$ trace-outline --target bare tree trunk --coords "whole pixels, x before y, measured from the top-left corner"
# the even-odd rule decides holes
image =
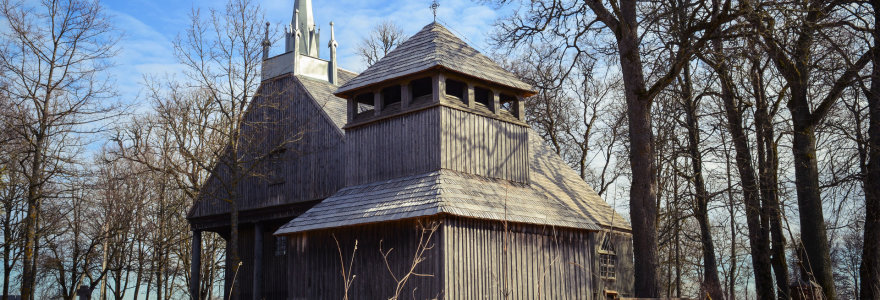
[[[864,184],[865,200],[865,217],[862,260],[860,269],[861,285],[861,299],[880,299],[880,51],[876,48],[880,43],[880,32],[875,28],[872,32],[875,47],[871,53],[873,65],[870,90],[867,96],[870,116],[868,133],[869,137],[868,154],[868,166]],[[875,26],[880,20],[880,1],[870,1],[873,7],[874,21]]]
[[[765,93],[763,82],[763,72],[757,57],[753,56],[750,60],[751,66],[750,79],[756,102],[755,120],[760,187],[763,209],[769,222],[771,241],[771,250],[772,254],[771,261],[776,282],[777,294],[778,299],[790,299],[788,267],[786,260],[785,247],[786,242],[783,233],[781,218],[781,211],[778,192],[778,154],[772,119],[773,113],[770,112],[770,104]]]
[[[227,272],[232,272],[237,273],[240,267],[241,261],[238,248],[239,244],[239,211],[236,204],[236,200],[230,203],[231,212],[230,215],[230,241],[227,245],[230,254],[229,261],[231,262],[231,266],[227,266]],[[240,295],[240,285],[236,279],[231,282],[231,292],[230,297],[239,298],[235,295]],[[231,197],[231,199],[236,199],[238,198]]]
[[[656,227],[657,213],[657,193],[656,164],[653,146],[653,129],[651,125],[651,99],[648,98],[639,50],[639,40],[637,30],[635,1],[624,1],[621,6],[622,20],[621,32],[616,36],[623,78],[629,126],[630,146],[630,160],[632,180],[630,190],[630,213],[633,231],[634,267],[634,292],[637,297],[658,297],[660,290],[657,274],[659,265]]]
[[[728,210],[730,221],[731,245],[729,261],[730,266],[728,282],[728,299],[731,300],[735,299],[736,281],[736,269],[737,265],[736,246],[736,213],[733,192],[730,190],[733,188],[731,167],[730,164],[731,161],[726,140],[723,139],[726,136],[722,133],[722,142],[724,143],[725,153],[726,178],[728,190]]]
[[[840,96],[871,58],[869,53],[863,53],[856,62],[848,59],[841,75],[834,74],[830,86],[822,91],[822,95],[812,95],[812,80],[820,76],[814,76],[813,71],[825,71],[816,67],[816,62],[805,58],[822,57],[831,52],[815,53],[816,49],[821,49],[820,43],[816,41],[816,37],[824,34],[823,30],[846,27],[829,23],[834,11],[840,8],[842,2],[807,1],[797,4],[797,8],[789,11],[796,17],[794,24],[786,25],[794,29],[795,34],[776,32],[771,22],[767,22],[763,4],[755,5],[746,16],[761,38],[764,49],[789,87],[791,95],[787,104],[792,119],[793,135],[792,149],[802,244],[806,251],[804,263],[822,289],[826,299],[833,300],[837,298],[831,264],[830,249],[822,207],[821,193],[819,183],[815,131]],[[828,59],[834,59],[835,63],[842,60],[832,55]]]
[[[806,270],[811,272],[817,283],[823,287],[823,291],[828,299],[836,299],[833,275],[831,265],[830,251],[822,205],[818,176],[818,167],[816,153],[815,129],[807,100],[806,87],[793,86],[792,91],[792,98],[789,104],[793,126],[793,142],[792,146],[801,233],[801,237],[806,256],[804,262]]]
[[[688,152],[690,156],[693,174],[693,182],[695,190],[695,200],[693,206],[693,214],[700,227],[700,237],[702,246],[704,279],[703,287],[712,299],[723,299],[724,295],[722,291],[717,268],[717,263],[708,214],[708,205],[710,198],[707,191],[702,170],[702,154],[699,148],[701,137],[698,116],[699,99],[694,99],[692,92],[692,84],[689,67],[685,67],[682,73],[683,80],[682,85],[682,100],[686,115],[686,122],[688,134]]]
[[[30,173],[28,177],[27,212],[25,223],[25,239],[21,287],[21,297],[25,300],[33,300],[36,277],[36,272],[35,264],[37,257],[36,245],[37,241],[37,222],[39,211],[37,204],[42,194],[41,190],[43,182],[42,179],[42,148],[37,146],[34,150]],[[42,135],[38,135],[34,145],[43,145],[43,140]]]
[[[734,87],[725,63],[716,68],[721,85],[721,97],[728,123],[728,130],[731,136],[735,151],[736,166],[740,175],[751,250],[751,256],[755,278],[755,291],[758,299],[770,299],[774,297],[774,289],[771,265],[769,236],[759,194],[759,185],[756,179],[747,137],[743,126],[742,114],[733,92]],[[720,44],[716,44],[715,49],[720,50]],[[717,55],[723,55],[718,51]]]

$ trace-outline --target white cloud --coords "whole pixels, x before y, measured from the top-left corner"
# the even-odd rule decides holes
[[[173,54],[171,40],[150,26],[138,19],[128,14],[119,11],[112,10],[108,11],[117,26],[125,32],[119,43],[120,52],[114,59],[115,67],[111,69],[109,75],[117,84],[117,89],[123,101],[129,103],[136,101],[141,87],[143,75],[154,74],[160,75],[175,72],[181,69]]]

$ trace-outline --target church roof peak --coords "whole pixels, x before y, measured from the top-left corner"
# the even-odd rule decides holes
[[[335,94],[341,96],[353,91],[389,80],[402,77],[431,69],[440,68],[470,76],[504,86],[519,90],[528,95],[534,94],[530,85],[522,81],[515,75],[504,69],[495,62],[466,43],[438,22],[432,22],[424,27],[418,32],[359,75],[339,88]]]

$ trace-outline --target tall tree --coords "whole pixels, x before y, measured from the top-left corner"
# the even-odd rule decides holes
[[[403,42],[408,39],[403,30],[396,24],[388,19],[375,25],[368,34],[368,36],[364,37],[357,46],[356,51],[366,65],[368,67],[377,62]]]
[[[638,2],[634,0],[590,0],[586,1],[554,1],[550,3],[535,0],[524,6],[529,12],[515,14],[509,22],[499,22],[502,45],[515,46],[537,40],[541,43],[552,39],[575,56],[588,54],[593,39],[585,38],[601,31],[612,35],[615,42],[611,46],[620,64],[627,110],[629,137],[631,174],[630,199],[630,214],[633,230],[635,266],[635,295],[639,297],[658,297],[660,290],[657,274],[659,259],[657,255],[657,177],[651,120],[651,108],[655,97],[672,82],[683,67],[710,38],[716,28],[730,20],[730,1],[716,5],[706,5],[701,1],[683,1],[677,4]],[[674,24],[683,42],[670,46],[668,57],[654,58],[665,62],[650,73],[654,80],[649,84],[645,74],[646,66],[642,58],[643,52],[652,46],[643,34],[648,35],[661,34],[655,30],[648,33],[640,33],[639,26],[660,26],[660,24]],[[694,18],[685,24],[676,23],[670,16],[674,10],[683,10]],[[498,0],[500,4],[514,1]]]
[[[20,265],[21,251],[22,224],[24,208],[23,198],[26,188],[20,168],[21,159],[24,155],[18,144],[8,141],[0,141],[0,208],[0,233],[3,237],[0,241],[0,256],[3,262],[2,268],[3,284],[0,294],[5,300],[10,293],[10,286],[13,282],[12,278],[13,270]],[[2,115],[0,113],[0,124],[4,124]],[[4,139],[4,133],[0,133],[0,139]],[[3,105],[4,100],[0,98],[0,105]]]
[[[764,49],[789,87],[790,93],[787,106],[791,115],[793,143],[792,147],[801,237],[805,249],[807,268],[821,287],[826,298],[836,299],[828,238],[823,210],[816,151],[816,129],[840,97],[844,89],[850,86],[856,75],[871,60],[870,52],[853,48],[842,33],[828,34],[834,30],[843,30],[845,24],[855,17],[842,8],[847,1],[830,1],[810,0],[791,5],[779,5],[774,1],[747,2],[747,18],[760,37]],[[820,64],[844,62],[845,67],[837,70],[824,68]],[[827,85],[827,89],[813,89],[817,84]]]
[[[196,10],[192,12],[190,26],[183,35],[174,41],[175,54],[186,68],[185,73],[190,84],[200,92],[191,95],[204,98],[205,107],[198,114],[208,119],[207,130],[215,149],[212,159],[193,162],[202,170],[211,174],[214,186],[211,191],[203,191],[205,196],[228,203],[230,210],[230,233],[227,245],[231,266],[237,266],[241,259],[239,244],[239,184],[252,174],[248,172],[253,168],[255,155],[248,151],[260,143],[242,134],[247,124],[247,111],[260,82],[260,66],[262,62],[262,48],[264,16],[258,5],[248,0],[230,0],[222,10],[211,10],[205,18]],[[190,132],[174,132],[174,136],[184,142]],[[167,98],[170,102],[183,96]]]
[[[118,38],[98,1],[78,0],[41,1],[37,4],[22,1],[4,0],[0,2],[0,16],[5,19],[8,27],[1,35],[0,65],[8,74],[8,91],[18,118],[10,129],[25,142],[25,152],[28,156],[24,176],[28,186],[26,195],[27,211],[25,230],[21,292],[23,299],[32,300],[35,292],[38,231],[41,203],[46,197],[45,185],[60,172],[58,166],[71,161],[74,154],[71,148],[77,145],[65,137],[88,132],[87,125],[103,119],[109,110],[101,101],[112,95],[111,87],[100,73],[109,67],[108,59],[115,54],[114,46]]]
[[[780,102],[785,94],[785,87],[780,93],[781,95],[774,100],[767,95],[764,76],[767,65],[760,53],[750,52],[748,56],[749,71],[748,75],[752,98],[755,103],[754,120],[757,155],[758,175],[762,205],[762,213],[766,215],[769,229],[771,248],[771,261],[775,278],[778,299],[786,299],[790,298],[788,267],[786,257],[786,240],[783,232],[781,207],[779,197],[778,169],[779,165],[778,149],[773,119],[778,111]],[[755,46],[749,49],[754,51]]]
[[[717,75],[720,88],[719,95],[727,122],[726,127],[730,134],[735,151],[736,165],[740,179],[745,207],[746,221],[748,229],[752,263],[754,272],[756,296],[760,299],[769,299],[773,297],[774,291],[771,262],[770,245],[770,240],[766,217],[761,201],[759,184],[757,179],[744,120],[746,106],[740,96],[737,95],[737,88],[731,66],[732,53],[725,51],[722,39],[716,38],[711,43],[711,50],[706,54],[700,56]]]
[[[703,155],[701,151],[701,130],[699,120],[699,109],[702,96],[694,96],[690,67],[686,65],[679,78],[681,94],[680,101],[684,111],[685,125],[687,132],[687,153],[691,161],[692,173],[690,177],[695,190],[693,208],[693,214],[699,226],[700,238],[702,247],[704,280],[703,287],[712,299],[723,299],[724,296],[718,274],[718,265],[715,254],[715,248],[712,236],[709,218],[709,202],[712,197],[706,188],[705,177],[703,173]]]
[[[880,1],[871,1],[875,28],[871,31],[874,45],[870,54],[872,65],[870,89],[865,93],[868,100],[869,118],[868,139],[868,162],[867,171],[864,177],[865,203],[865,218],[863,244],[862,263],[860,270],[861,282],[861,299],[880,299],[880,51],[877,47],[880,43],[880,31],[876,27],[880,19]]]

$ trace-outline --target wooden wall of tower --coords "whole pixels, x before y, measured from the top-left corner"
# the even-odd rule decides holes
[[[355,185],[430,172],[444,168],[494,178],[505,179],[518,182],[528,182],[528,131],[527,127],[447,106],[436,105],[391,118],[378,120],[361,126],[351,126],[346,130],[347,165],[346,185]]]

